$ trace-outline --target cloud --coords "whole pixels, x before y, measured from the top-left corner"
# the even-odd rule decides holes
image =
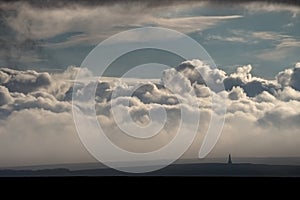
[[[249,41],[243,37],[229,36],[225,37],[227,36],[214,35],[210,35],[205,39],[210,40],[215,40],[229,42],[235,42],[244,43],[248,43]]]
[[[291,76],[290,84],[292,88],[298,91],[300,91],[300,69],[299,64],[298,62],[293,70],[293,72]]]
[[[299,113],[299,101],[288,101],[284,103],[278,102],[276,106],[264,113],[262,117],[258,119],[257,123],[262,126],[265,127],[275,127],[279,129],[284,131],[288,129],[289,130],[298,129],[299,127],[296,122],[298,121],[300,116]]]
[[[276,84],[274,81],[270,81],[255,77],[252,77],[251,73],[252,67],[251,65],[248,65],[240,67],[237,68],[237,72],[232,74],[228,77],[224,79],[224,83],[225,89],[230,91],[233,87],[237,87],[238,86],[242,88],[249,97],[254,97],[263,92],[263,91],[267,91],[270,93],[274,93],[276,90]]]
[[[0,106],[7,104],[11,102],[12,102],[13,98],[11,97],[9,92],[7,88],[2,86],[0,86]]]
[[[191,61],[186,61],[182,63],[178,66],[175,69],[186,78],[189,80],[190,84],[192,84],[196,89],[198,85],[205,86],[211,90],[215,92],[218,92],[225,89],[224,88],[223,82],[226,77],[226,73],[224,71],[217,69],[212,69],[211,66],[199,60],[193,60]],[[194,93],[195,91],[191,89]]]
[[[297,44],[297,40],[288,35],[281,34],[276,32],[268,31],[253,31],[238,29],[234,29],[229,31],[229,35],[209,35],[206,40],[215,40],[229,42],[236,42],[250,44],[255,44],[268,40],[277,41],[275,42],[282,41],[278,45],[278,47],[285,46],[296,46]]]
[[[50,75],[47,73],[38,73],[34,71],[30,70],[22,72],[6,68],[2,68],[0,71],[1,71],[0,76],[1,83],[0,84],[6,87],[12,92],[17,92],[28,93],[38,89],[39,88],[44,88],[50,85],[51,79]]]
[[[35,108],[37,109],[26,109],[14,112],[4,120],[0,120],[0,153],[1,167],[25,166],[42,165],[62,163],[93,162],[95,161],[83,147],[76,133],[75,128],[72,122],[72,115],[69,113],[55,113],[45,110]]]
[[[230,152],[238,156],[291,156],[300,155],[298,147],[300,143],[298,134],[300,110],[299,71],[299,63],[292,68],[279,73],[272,81],[253,76],[251,72],[251,65],[241,66],[234,73],[227,75],[224,71],[212,68],[201,60],[184,61],[175,68],[165,70],[162,74],[161,80],[120,80],[113,78],[93,79],[98,85],[95,92],[95,108],[99,122],[109,138],[116,144],[125,149],[136,152],[143,152],[152,151],[160,148],[170,141],[176,133],[181,117],[181,108],[190,116],[194,116],[198,110],[201,114],[201,119],[197,130],[198,134],[195,141],[189,150],[184,154],[184,158],[195,158],[205,134],[209,127],[211,116],[219,114],[218,109],[212,110],[211,94],[217,95],[217,101],[223,102],[227,109],[225,116],[226,122],[220,139],[210,156],[225,156]],[[89,83],[76,83],[81,85],[75,92],[73,87],[74,80],[80,69],[75,67],[70,67],[64,72],[51,74],[42,72],[1,69],[0,74],[1,85],[0,90],[0,160],[2,166],[32,164],[94,161],[79,142],[75,129],[71,111],[72,97],[72,92],[85,95],[90,91]],[[142,135],[141,128],[150,123],[155,128],[160,127],[160,122],[164,121],[160,112],[163,108],[166,112],[166,123],[157,136],[151,138],[150,143],[145,140],[133,140],[120,129],[119,125]],[[224,90],[215,90],[209,85],[225,83]],[[191,124],[183,130],[187,134],[192,131],[193,123],[193,118],[189,118]],[[113,118],[111,105],[120,111],[118,118]],[[81,69],[82,75],[89,78],[93,75],[86,69]],[[131,119],[136,124],[132,126]],[[130,118],[126,117],[129,113]]]
[[[254,51],[254,56],[260,60],[269,61],[280,61],[285,59],[295,51],[300,46],[300,42],[298,38],[294,36],[270,31],[253,31],[237,29],[233,29],[226,34],[218,35],[220,34],[208,35],[206,38],[207,41],[220,41],[228,43],[236,43],[234,44],[242,43],[246,45],[257,45],[261,45],[265,46],[267,41],[271,46],[267,48]]]
[[[231,91],[228,95],[228,98],[231,100],[238,100],[242,98],[245,98],[246,94],[245,94],[243,89],[238,86],[239,87],[233,87]]]
[[[278,97],[280,100],[288,102],[288,101],[295,100],[299,101],[300,99],[299,92],[290,87],[284,87],[283,89],[278,91]]]
[[[221,21],[235,19],[241,18],[244,16],[238,15],[230,15],[226,16],[207,16],[191,17],[171,18],[172,19],[161,18],[153,19],[152,23],[156,25],[156,26],[160,26],[168,28],[173,29],[186,33],[197,31],[201,31],[206,29],[215,25],[219,22]]]
[[[205,29],[214,25],[220,21],[233,19],[243,17],[238,15],[222,16],[208,16],[186,17],[164,17],[165,13],[173,13],[177,8],[171,5],[159,7],[154,9],[142,3],[138,4],[131,3],[125,4],[117,4],[97,6],[81,6],[77,4],[70,6],[61,7],[50,9],[43,9],[43,12],[39,12],[41,8],[37,8],[25,3],[18,2],[11,4],[1,4],[7,10],[13,10],[17,13],[14,15],[8,15],[5,19],[8,26],[27,39],[32,40],[47,39],[65,33],[80,32],[81,34],[73,36],[59,44],[62,45],[68,45],[82,43],[94,44],[107,37],[127,27],[158,26],[162,26],[168,28],[172,28],[179,31],[188,32]]]
[[[295,37],[285,35],[276,41],[275,39],[276,44],[277,43],[274,47],[266,50],[260,51],[259,52],[256,57],[261,59],[264,60],[275,61],[279,61],[286,58],[289,54],[300,47],[300,43],[299,39],[293,38]]]
[[[291,77],[292,73],[293,75],[293,70],[291,69],[285,69],[284,71],[280,72],[276,75],[277,82],[282,86],[285,87],[285,86],[289,86],[290,85]]]
[[[60,3],[49,6],[44,6],[49,3],[37,3],[39,6],[31,2],[14,1],[12,2],[0,2],[0,9],[1,13],[0,18],[1,27],[0,40],[0,63],[1,67],[7,66],[22,69],[33,64],[38,65],[43,63],[49,66],[58,65],[57,60],[53,59],[51,55],[54,49],[64,49],[76,46],[79,48],[84,48],[95,45],[107,38],[122,31],[128,30],[130,28],[135,28],[152,26],[169,28],[186,33],[204,30],[213,27],[221,22],[240,18],[243,16],[237,15],[216,15],[192,16],[188,15],[191,5],[197,4],[197,6],[203,7],[207,3],[199,2],[193,2],[193,4],[175,3],[171,3],[153,6],[149,6],[149,2],[142,1],[138,3],[133,2],[97,3],[93,4],[76,2]],[[49,58],[54,64],[48,64]]]
[[[79,68],[69,67],[66,71],[60,74],[50,74],[46,72],[37,72],[32,70],[22,71],[14,70],[6,68],[0,68],[0,78],[1,82],[0,93],[0,104],[2,107],[2,116],[6,115],[7,116],[13,112],[28,109],[41,109],[50,111],[56,113],[66,112],[70,112],[71,106],[69,102],[63,101],[59,101],[64,98],[68,90],[72,87],[72,82],[70,81],[74,79],[76,74],[79,70]]]
[[[274,1],[273,3],[267,2],[250,2],[243,4],[244,9],[250,13],[265,12],[289,12],[293,14],[293,17],[297,17],[296,16],[300,11],[300,7],[298,6],[292,5],[290,1],[288,2],[284,1],[280,1],[277,3]],[[286,4],[283,3],[288,3]]]
[[[299,63],[297,63],[293,69],[287,69],[282,72],[278,73],[277,77],[276,75],[277,82],[281,84],[281,86],[285,87],[286,86],[291,86],[291,88],[296,89],[294,90],[300,91],[300,70]]]

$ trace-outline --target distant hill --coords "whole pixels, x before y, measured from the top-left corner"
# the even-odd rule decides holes
[[[300,166],[276,165],[252,164],[235,164],[213,163],[205,163],[199,164],[174,164],[160,170],[154,172],[142,174],[131,174],[120,172],[116,170],[108,168],[95,169],[77,170],[72,170],[61,168],[54,169],[32,170],[0,170],[0,177],[27,177],[40,176],[44,177],[53,176],[127,176],[129,175],[134,176],[138,175],[147,176],[205,176],[230,177],[234,176],[251,177],[261,177],[259,176],[268,177],[300,177]]]

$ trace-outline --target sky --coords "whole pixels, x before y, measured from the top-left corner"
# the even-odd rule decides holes
[[[218,100],[227,107],[224,127],[220,137],[209,157],[225,157],[230,153],[235,156],[244,157],[300,157],[299,119],[300,113],[300,6],[296,3],[276,1],[238,1],[234,3],[221,3],[217,1],[166,1],[149,3],[149,1],[89,1],[54,1],[50,3],[42,1],[0,1],[0,167],[81,162],[95,162],[95,158],[88,153],[77,134],[72,113],[72,88],[78,73],[85,77],[93,77],[92,72],[87,69],[80,69],[81,64],[90,51],[102,41],[117,33],[135,28],[150,27],[162,27],[178,31],[191,37],[204,47],[219,69],[215,69],[198,58],[187,61],[166,52],[147,50],[126,55],[113,63],[105,73],[106,78],[97,82],[95,106],[97,118],[110,139],[123,148],[135,152],[152,151],[162,146],[174,137],[180,116],[179,111],[183,108],[192,114],[197,111],[202,114],[194,144],[184,153],[183,158],[196,158],[205,134],[209,127],[210,116],[219,115],[219,108],[211,109],[211,94],[216,95]],[[112,117],[111,102],[125,112],[130,114],[134,122],[143,125],[152,120],[155,125],[160,119],[150,119],[149,113],[165,108],[168,118],[159,138],[153,137],[149,145],[144,141],[132,141],[123,135]],[[145,74],[118,82],[115,77],[119,77],[137,65],[152,61],[170,64],[172,68],[157,73],[157,70],[149,70]],[[217,84],[224,85],[224,91],[216,91],[203,81],[212,79]],[[186,91],[176,95],[159,84],[166,84],[177,92],[178,88]],[[179,80],[184,82],[184,88],[175,87]],[[128,124],[125,117],[118,122],[124,125]],[[80,91],[84,94],[85,88],[80,86],[75,93]],[[190,101],[200,104],[195,110]],[[119,92],[116,96],[112,96],[114,90]],[[195,92],[191,97],[190,90]],[[141,86],[136,92],[136,86]],[[190,132],[188,128],[184,132]]]
[[[190,36],[201,44],[213,58],[220,68],[228,72],[233,72],[237,65],[251,64],[255,75],[271,78],[283,69],[294,65],[298,60],[300,42],[299,41],[299,7],[292,4],[261,3],[226,4],[211,3],[207,1],[193,1],[189,3],[178,1],[169,4],[159,3],[152,5],[144,1],[127,1],[123,3],[105,3],[95,6],[91,6],[87,3],[69,3],[59,6],[50,3],[41,7],[44,3],[37,1],[32,1],[37,3],[24,3],[1,3],[1,13],[0,20],[1,32],[0,39],[2,46],[0,54],[1,61],[0,66],[18,69],[33,69],[47,71],[62,70],[71,65],[79,66],[87,54],[100,42],[112,35],[128,29],[149,26],[155,26],[169,28],[182,32]],[[53,1],[62,4],[64,1]]]

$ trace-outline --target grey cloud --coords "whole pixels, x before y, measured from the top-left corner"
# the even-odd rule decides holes
[[[39,8],[47,8],[68,6],[72,5],[77,4],[85,6],[90,6],[103,5],[121,3],[126,3],[130,2],[135,3],[145,3],[150,7],[155,7],[173,4],[180,3],[206,2],[220,4],[220,3],[225,4],[235,4],[253,2],[252,0],[233,0],[229,2],[220,0],[171,0],[173,1],[167,0],[132,0],[128,1],[120,0],[88,0],[90,1],[82,0],[54,0],[50,1],[36,0],[3,0],[3,2],[25,2],[30,4]],[[256,0],[256,2],[278,3],[286,4],[291,5],[299,5],[299,2],[291,0]]]
[[[238,86],[242,88],[249,97],[254,97],[260,94],[264,91],[266,91],[272,94],[274,94],[276,90],[278,87],[273,83],[267,80],[262,80],[264,79],[252,77],[251,72],[252,68],[250,64],[246,66],[240,67],[238,68],[236,73],[230,75],[229,77],[225,78],[224,83],[225,89],[228,91],[232,90],[233,87],[237,87]]]
[[[197,72],[196,66],[189,62],[185,62],[176,67],[176,70],[180,72],[190,80],[191,84],[195,83],[196,82],[198,84],[205,84],[205,81],[202,76],[199,72],[198,70]]]
[[[71,108],[70,101],[62,101],[61,96],[65,96],[72,86],[72,81],[75,77],[76,73],[79,68],[69,67],[66,71],[60,74],[51,74],[44,72],[40,73],[32,70],[22,71],[15,70],[4,68],[0,69],[0,100],[1,114],[2,118],[7,117],[14,111],[21,111],[27,109],[41,109],[50,111],[55,113],[70,112]]]
[[[106,82],[102,82],[98,83],[95,94],[96,98],[96,101],[101,102],[106,101],[110,101],[111,99],[112,92],[110,84]]]
[[[24,110],[32,109],[43,110],[52,111],[50,112],[57,113],[70,112],[71,110],[71,104],[68,102],[62,102],[58,101],[50,94],[41,92],[37,92],[32,94],[24,95],[20,95],[19,97],[15,98],[11,97],[8,93],[3,93],[0,89],[0,118],[4,119],[10,115],[14,112],[18,112]]]
[[[195,83],[204,85],[208,86],[212,90],[216,92],[220,92],[225,88],[223,87],[222,86],[223,82],[226,77],[226,73],[223,71],[218,69],[214,69],[210,66],[202,61],[198,60],[194,60],[190,61],[186,61],[181,64],[177,67],[176,66],[176,70],[182,74],[193,84]]]
[[[34,71],[30,70],[26,71],[19,71],[6,68],[1,68],[3,69],[0,69],[1,73],[1,77],[0,80],[4,82],[1,82],[1,84],[8,88],[9,92],[19,92],[27,94],[28,93],[36,90],[40,88],[44,88],[50,85],[51,81],[51,76],[47,73],[38,73]]]
[[[291,76],[290,84],[292,88],[298,91],[300,91],[300,66],[299,66],[295,65],[297,66],[293,69],[293,72]]]
[[[28,94],[25,98],[15,99],[14,103],[10,106],[12,111],[17,111],[27,109],[43,109],[48,110],[55,113],[66,112],[70,111],[71,109],[71,105],[67,102],[61,102],[56,100],[53,96],[49,95],[50,94],[45,95],[41,93],[34,93],[35,96],[29,95]]]

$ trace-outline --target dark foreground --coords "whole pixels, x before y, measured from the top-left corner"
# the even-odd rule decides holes
[[[252,164],[232,164],[210,163],[200,164],[177,164],[171,165],[163,169],[154,172],[142,174],[130,174],[122,172],[107,168],[103,169],[74,170],[64,169],[65,168],[57,169],[29,170],[0,170],[0,177],[15,177],[56,176],[123,176],[134,176],[138,175],[147,176],[204,176],[229,177],[237,176],[248,177],[300,177],[300,166],[274,165]]]

